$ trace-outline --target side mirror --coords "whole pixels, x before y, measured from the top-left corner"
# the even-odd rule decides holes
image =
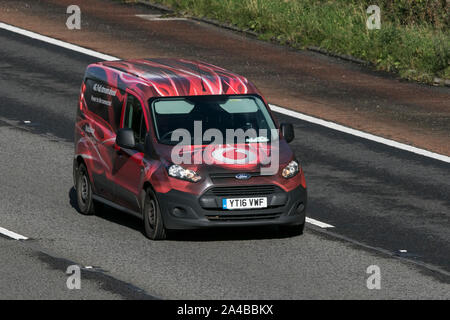
[[[136,147],[133,130],[130,128],[123,128],[118,130],[116,137],[116,143],[119,147],[129,149],[135,149]]]
[[[282,123],[280,126],[282,134],[287,143],[290,143],[294,138],[295,137],[293,125],[290,123]]]

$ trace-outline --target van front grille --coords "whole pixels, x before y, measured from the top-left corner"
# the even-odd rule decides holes
[[[245,186],[236,186],[218,187],[214,187],[206,192],[209,195],[213,195],[223,197],[249,196],[269,195],[275,193],[276,186],[272,185],[247,185]]]
[[[231,179],[236,180],[236,175],[240,174],[241,173],[245,173],[249,175],[250,177],[251,178],[256,177],[260,177],[262,173],[258,172],[223,172],[221,173],[210,173],[209,175],[212,181],[212,182],[216,183],[219,182],[219,183],[225,179]]]

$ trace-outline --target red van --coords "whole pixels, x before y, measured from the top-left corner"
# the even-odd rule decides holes
[[[255,86],[244,77],[210,64],[180,59],[141,59],[126,61],[102,62],[88,65],[81,88],[75,128],[75,153],[73,165],[73,175],[79,209],[83,214],[93,214],[99,202],[143,218],[146,235],[152,239],[165,239],[168,230],[221,227],[276,225],[291,234],[301,234],[304,228],[307,197],[305,178],[300,164],[288,145],[294,138],[293,126],[287,123],[278,125],[266,102]]]

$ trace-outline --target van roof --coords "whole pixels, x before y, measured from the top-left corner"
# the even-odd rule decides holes
[[[217,66],[202,62],[183,59],[161,58],[147,59],[124,60],[101,62],[96,66],[105,66],[138,78],[141,82],[152,88],[150,96],[178,96],[201,95],[245,94],[259,93],[254,85],[249,82],[246,78],[242,76]]]

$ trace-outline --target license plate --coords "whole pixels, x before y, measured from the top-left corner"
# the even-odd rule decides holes
[[[253,198],[240,198],[226,199],[222,199],[222,203],[223,209],[231,210],[236,209],[245,209],[262,208],[266,208],[267,206],[267,198],[265,197],[257,197]]]

